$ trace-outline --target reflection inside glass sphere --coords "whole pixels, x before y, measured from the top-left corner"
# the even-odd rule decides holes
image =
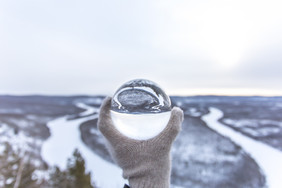
[[[171,103],[169,98],[161,88],[155,83],[151,81],[143,79],[136,79],[128,82],[122,85],[113,96],[111,106],[111,110],[121,113],[141,114],[150,113],[157,113],[166,112],[171,110]]]
[[[171,103],[169,97],[165,93],[158,85],[151,81],[143,79],[137,79],[128,82],[121,86],[114,95],[111,102],[111,117],[115,127],[116,127],[119,132],[128,137],[139,140],[144,140],[152,138],[157,135],[163,130],[164,130],[170,118],[171,112]]]

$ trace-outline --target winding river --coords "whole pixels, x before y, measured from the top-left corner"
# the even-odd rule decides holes
[[[66,169],[66,163],[68,158],[70,158],[77,147],[85,160],[87,172],[91,172],[91,176],[97,186],[103,188],[121,188],[126,182],[122,177],[122,170],[115,165],[106,161],[97,155],[82,142],[79,128],[80,124],[86,121],[93,119],[98,118],[98,114],[90,116],[87,115],[93,114],[93,112],[98,112],[99,109],[86,105],[82,103],[78,103],[77,106],[86,110],[79,114],[82,116],[89,116],[74,120],[68,120],[68,115],[51,121],[46,125],[50,128],[51,135],[47,141],[43,143],[42,150],[42,157],[48,164],[53,166],[56,165],[62,169]]]
[[[265,175],[268,188],[282,188],[282,152],[261,142],[252,139],[220,123],[218,120],[223,117],[223,112],[218,109],[210,107],[209,109],[210,113],[202,117],[202,118],[210,128],[214,130],[220,134],[231,139],[235,143],[243,148],[258,164]]]

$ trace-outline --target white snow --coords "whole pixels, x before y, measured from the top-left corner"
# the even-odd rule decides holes
[[[259,128],[259,125],[272,125],[280,127],[282,127],[282,122],[273,120],[265,119],[241,119],[237,120],[229,119],[228,118],[223,120],[225,124],[226,123],[229,124],[235,127],[244,127],[246,126],[255,128]]]
[[[149,114],[132,114],[120,113],[113,111],[111,111],[111,116],[115,127],[124,135],[131,138],[138,140],[146,140],[154,137],[158,135],[166,126],[169,120],[171,113],[172,112],[168,112]]]
[[[106,161],[92,151],[82,142],[79,127],[80,124],[84,122],[98,117],[98,114],[87,117],[74,120],[67,120],[67,116],[56,119],[52,121],[47,124],[50,129],[51,133],[51,137],[43,144],[42,151],[42,155],[43,159],[51,165],[57,165],[62,169],[66,169],[66,163],[68,158],[72,156],[73,151],[78,148],[85,160],[86,164],[86,169],[91,172],[92,179],[98,187],[107,188],[121,188],[127,182],[122,177],[122,170],[115,165]],[[85,109],[86,111],[79,115],[84,115],[90,114],[98,110],[97,108],[91,107],[84,104],[79,104],[78,106]]]
[[[222,135],[229,138],[244,149],[257,163],[265,174],[268,187],[271,188],[282,188],[282,152],[263,143],[254,140],[241,134],[241,133],[237,132],[230,128],[217,121],[223,116],[223,112],[215,108],[210,108],[210,113],[202,117],[208,126]]]
[[[279,133],[281,131],[282,123],[282,122],[266,119],[241,119],[237,120],[229,119],[223,119],[223,122],[232,126],[240,128],[244,133],[247,133],[255,137],[258,136],[262,136],[260,137],[267,136],[273,134]]]
[[[241,130],[245,133],[247,133],[253,136],[259,136],[257,137],[262,136],[260,137],[267,136],[273,134],[279,133],[280,132],[280,128],[276,127],[262,127],[258,129],[255,129],[247,127],[243,127]]]
[[[189,108],[188,111],[188,113],[190,116],[197,117],[201,116],[201,112],[199,111],[195,108]]]
[[[77,103],[76,106],[80,108],[84,109],[86,110],[82,112],[81,111],[80,116],[85,116],[90,115],[94,113],[98,113],[99,111],[99,109],[97,108],[90,107],[87,105],[83,103]]]
[[[13,150],[19,152],[19,155],[23,155],[26,151],[34,151],[41,147],[41,141],[39,140],[35,140],[35,139],[31,137],[26,135],[22,132],[21,131],[16,134],[15,133],[14,129],[10,128],[8,125],[4,124],[0,124],[0,143],[4,143],[6,142],[10,143]],[[3,148],[3,146],[0,147]]]

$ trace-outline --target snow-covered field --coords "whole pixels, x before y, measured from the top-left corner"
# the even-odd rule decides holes
[[[47,124],[50,129],[51,135],[47,141],[43,143],[42,150],[42,157],[48,164],[52,165],[56,165],[63,169],[67,168],[66,167],[66,161],[72,154],[75,149],[78,148],[85,160],[86,164],[86,169],[91,172],[92,178],[97,186],[103,188],[121,188],[127,182],[122,177],[122,170],[113,164],[106,161],[92,151],[82,142],[79,127],[80,124],[84,122],[92,119],[97,118],[98,114],[74,120],[66,120],[69,118],[66,116],[53,120]],[[80,115],[86,116],[98,111],[99,109],[88,106],[84,104],[78,104],[79,108],[83,108],[87,111],[82,112]]]
[[[208,126],[220,134],[229,138],[235,143],[242,147],[250,156],[254,158],[254,159],[260,167],[266,177],[267,184],[269,188],[282,188],[282,152],[267,145],[258,141],[256,141],[239,133],[217,121],[223,117],[223,112],[215,108],[209,108],[210,113],[202,117]]]

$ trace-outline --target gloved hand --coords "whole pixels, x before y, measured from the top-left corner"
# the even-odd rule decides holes
[[[183,112],[179,107],[174,107],[171,112],[170,120],[164,130],[156,136],[147,140],[135,140],[124,135],[117,130],[113,124],[110,112],[111,98],[107,97],[104,101],[101,107],[98,123],[98,128],[104,136],[107,142],[107,147],[114,160],[123,170],[123,177],[128,180],[131,188],[170,188],[170,175],[171,167],[170,152],[171,146],[181,128],[181,124],[183,120]]]

